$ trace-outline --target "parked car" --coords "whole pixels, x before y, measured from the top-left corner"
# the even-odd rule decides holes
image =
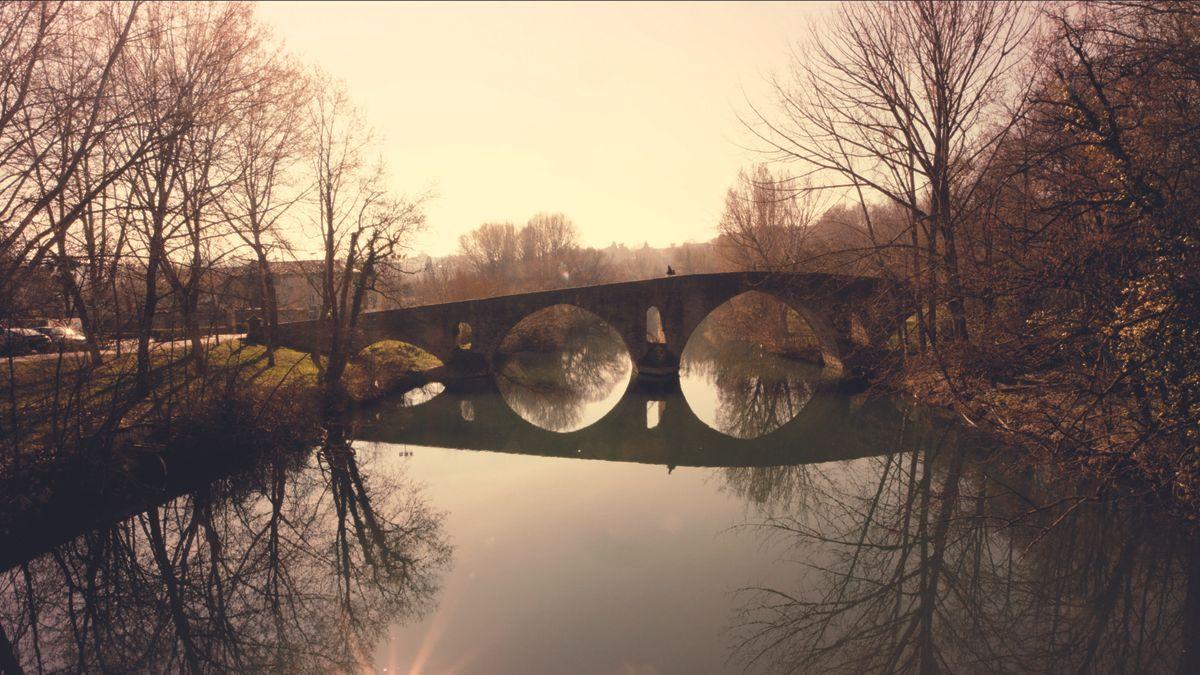
[[[49,338],[53,346],[60,350],[67,351],[82,350],[87,348],[87,341],[84,335],[70,327],[58,326],[39,327],[36,330]]]
[[[0,355],[22,355],[34,352],[48,352],[54,347],[50,338],[36,330],[23,328],[11,328],[9,329],[0,329]]]

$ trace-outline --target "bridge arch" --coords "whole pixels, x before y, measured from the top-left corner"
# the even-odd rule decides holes
[[[532,310],[498,331],[498,338],[486,356],[494,360],[524,348],[534,351],[549,351],[562,346],[559,342],[575,339],[612,339],[623,348],[629,358],[635,358],[636,353],[628,338],[627,332],[599,313],[578,304],[560,302],[540,307]]]
[[[710,321],[719,320],[723,312],[737,311],[740,305],[754,301],[775,303],[782,308],[795,314],[795,319],[786,313],[783,318],[785,334],[794,328],[791,323],[798,319],[806,327],[815,348],[819,352],[820,364],[823,368],[823,376],[834,377],[841,375],[844,355],[837,333],[826,313],[815,308],[801,299],[790,294],[761,289],[750,289],[711,299],[712,303],[703,314],[685,329],[686,333],[680,336],[680,357],[700,332],[708,329]],[[750,321],[762,323],[761,312],[757,312]]]

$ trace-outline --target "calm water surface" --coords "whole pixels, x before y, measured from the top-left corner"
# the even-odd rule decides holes
[[[506,673],[933,672],[1200,672],[1189,649],[1200,623],[1200,550],[1140,501],[1114,499],[1010,464],[965,431],[901,402],[832,393],[816,368],[740,344],[690,344],[677,387],[638,387],[624,346],[588,338],[556,352],[511,354],[493,383],[455,393],[436,384],[383,403],[363,414],[348,434],[308,454],[277,457],[31,555],[1,576],[0,627],[26,670],[227,670]]]

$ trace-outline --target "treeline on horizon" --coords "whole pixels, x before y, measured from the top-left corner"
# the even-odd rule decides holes
[[[618,242],[602,248],[583,246],[579,230],[565,213],[538,213],[521,225],[510,222],[488,222],[460,236],[455,252],[443,257],[413,257],[405,262],[411,301],[420,304],[454,301],[505,294],[663,277],[669,265],[676,274],[689,274],[751,270],[791,272],[816,271],[878,276],[879,272],[853,251],[863,240],[859,221],[846,205],[836,205],[808,223],[748,228],[759,236],[770,237],[769,231],[794,236],[806,243],[803,266],[796,260],[786,263],[758,261],[755,244],[746,241],[727,211],[717,236],[706,241],[691,241],[663,246]],[[776,255],[799,254],[799,248],[778,248],[778,242],[770,241]],[[747,198],[736,194],[739,205]]]

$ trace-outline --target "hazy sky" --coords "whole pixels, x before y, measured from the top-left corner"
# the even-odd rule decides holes
[[[383,140],[381,148],[397,189],[411,194],[433,187],[439,195],[428,206],[429,224],[417,247],[438,256],[453,251],[458,235],[484,222],[509,220],[519,224],[538,211],[562,211],[575,221],[587,245],[604,246],[612,242],[666,244],[713,237],[725,194],[740,168],[757,160],[736,114],[746,109],[745,98],[766,101],[766,78],[787,68],[790,43],[803,38],[810,19],[828,10],[825,6],[788,3],[666,3],[662,4],[266,3],[258,10],[292,52],[345,81],[350,94]]]

